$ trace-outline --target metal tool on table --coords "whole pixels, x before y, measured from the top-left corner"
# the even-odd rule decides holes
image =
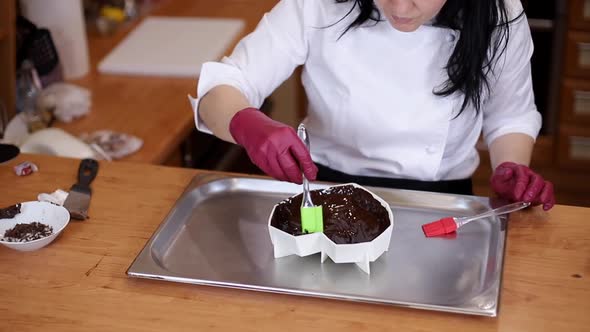
[[[93,159],[83,159],[80,163],[78,173],[78,182],[72,186],[68,195],[64,203],[64,207],[69,211],[71,216],[73,219],[84,220],[88,218],[87,213],[92,193],[90,185],[96,176],[98,171],[99,165],[97,161]]]
[[[421,226],[424,232],[427,237],[431,237],[436,236],[453,233],[459,228],[472,221],[488,217],[496,216],[505,214],[520,210],[530,206],[530,203],[526,202],[518,202],[510,204],[476,215],[465,217],[447,217]]]
[[[309,182],[302,171],[303,183],[303,192],[302,203],[300,211],[301,215],[301,225],[303,233],[310,233],[323,232],[323,213],[321,205],[315,206],[312,201],[309,186]],[[305,126],[301,123],[296,131],[299,137],[304,143],[308,151],[310,150],[310,143]]]

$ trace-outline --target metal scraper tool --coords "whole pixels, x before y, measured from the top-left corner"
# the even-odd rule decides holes
[[[83,159],[80,163],[78,173],[78,182],[72,186],[63,206],[70,212],[71,218],[80,220],[84,220],[88,218],[87,212],[90,202],[92,192],[89,184],[93,181],[97,174],[99,165],[97,161],[93,159]]]

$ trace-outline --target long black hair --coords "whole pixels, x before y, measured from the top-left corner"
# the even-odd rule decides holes
[[[463,93],[464,99],[459,114],[461,114],[470,103],[478,113],[482,106],[484,91],[489,92],[489,84],[488,75],[493,69],[494,62],[506,49],[509,38],[509,24],[518,19],[523,13],[509,22],[507,10],[504,0],[448,0],[434,19],[433,25],[438,27],[449,28],[460,32],[460,36],[452,53],[445,67],[449,79],[432,92],[439,96],[449,96],[457,92]],[[373,0],[336,0],[337,3],[355,2],[345,17],[350,15],[357,6],[359,14],[342,34],[369,21],[376,23],[381,21],[381,15]]]

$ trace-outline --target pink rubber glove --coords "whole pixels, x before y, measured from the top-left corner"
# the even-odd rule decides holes
[[[491,187],[500,197],[507,199],[513,202],[520,201],[529,202],[534,205],[538,205],[542,204],[544,210],[548,210],[552,208],[555,203],[554,190],[552,183],[543,179],[540,175],[534,172],[526,166],[509,162],[504,162],[497,167],[492,176],[490,181]]]
[[[262,112],[254,108],[247,108],[236,113],[230,121],[229,130],[232,136],[237,143],[245,148],[252,162],[267,174],[279,180],[292,182],[302,184],[302,171],[309,180],[315,180],[318,170],[312,159],[305,145],[297,135],[294,129],[286,125],[271,119]]]

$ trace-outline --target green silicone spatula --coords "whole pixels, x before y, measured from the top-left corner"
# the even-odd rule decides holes
[[[308,233],[323,232],[323,214],[321,205],[317,206],[312,203],[309,187],[309,182],[305,176],[305,174],[302,174],[303,180],[303,193],[302,202],[300,210],[301,217],[302,233]],[[297,131],[299,138],[303,141],[309,151],[310,144],[306,129],[304,125],[300,124]]]

